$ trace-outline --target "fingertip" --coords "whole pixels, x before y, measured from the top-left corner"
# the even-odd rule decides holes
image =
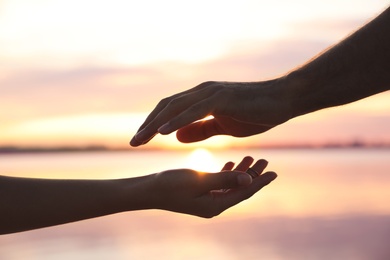
[[[142,144],[137,140],[136,139],[134,136],[129,142],[129,145],[133,147],[137,147],[138,146]]]
[[[271,172],[267,172],[261,175],[265,180],[270,182],[276,179],[278,176],[275,172],[269,171]]]
[[[169,134],[173,131],[170,128],[170,127],[169,123],[167,123],[158,128],[158,130],[157,130],[160,134],[165,135]]]
[[[225,164],[221,171],[228,171],[232,169],[234,167],[235,163],[230,161],[226,163]]]
[[[268,161],[264,159],[260,159],[258,160],[253,164],[252,168],[260,172],[262,172],[268,165]]]
[[[268,165],[268,161],[265,159],[259,159],[258,162],[263,164]]]
[[[146,138],[144,137],[145,133],[144,130],[140,130],[142,131],[138,131],[133,137],[130,142],[130,145],[134,146],[138,146],[144,143],[140,140],[144,140]]]

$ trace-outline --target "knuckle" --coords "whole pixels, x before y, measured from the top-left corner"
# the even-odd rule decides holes
[[[231,87],[226,85],[221,84],[219,85],[218,85],[216,90],[219,94],[223,94],[224,96],[233,94],[235,93],[234,88]]]
[[[204,82],[198,85],[199,86],[195,87],[199,89],[206,88],[215,84],[217,82],[215,81],[208,81]]]
[[[198,91],[201,90],[210,90],[215,91],[217,89],[223,88],[225,84],[223,83],[225,82],[215,81],[208,81],[204,82],[195,87],[194,89]]]
[[[187,109],[188,111],[188,112],[196,114],[198,112],[203,108],[203,105],[201,103],[197,103],[191,106]]]
[[[185,111],[187,115],[191,115],[192,117],[197,119],[201,119],[204,117],[205,117],[210,114],[211,111],[210,110],[208,105],[203,102],[199,102],[185,109]]]
[[[221,84],[214,85],[213,88],[210,92],[210,99],[213,100],[215,101],[213,102],[221,102],[231,100],[231,97],[235,98],[234,97],[236,94],[234,89],[227,85],[220,83]]]
[[[170,100],[168,104],[168,106],[172,106],[177,105],[180,101],[180,99],[178,98],[174,98]]]
[[[163,98],[162,101],[161,99],[157,105],[157,107],[164,107],[171,101],[172,97],[165,97],[167,98]]]

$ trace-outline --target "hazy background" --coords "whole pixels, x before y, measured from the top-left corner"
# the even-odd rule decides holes
[[[217,172],[226,161],[238,162],[244,155],[251,155],[255,158],[266,158],[269,162],[268,169],[278,173],[278,178],[251,198],[229,209],[213,219],[202,219],[197,217],[158,210],[137,211],[119,214],[42,229],[0,236],[0,259],[5,260],[63,260],[67,259],[94,260],[165,259],[170,260],[195,259],[219,259],[234,260],[249,259],[280,260],[324,260],[335,259],[358,260],[388,260],[390,256],[389,242],[390,238],[390,206],[388,202],[390,196],[389,149],[228,149],[211,152],[203,148],[192,150],[147,151],[143,150],[63,153],[35,153],[5,154],[0,156],[0,172],[12,176],[79,179],[90,178],[98,179],[132,177],[168,169],[186,167]]]
[[[349,105],[328,109],[292,120],[264,134],[248,138],[215,137],[196,144],[179,144],[174,135],[158,136],[143,148],[130,148],[128,142],[139,126],[160,99],[209,80],[240,81],[256,81],[277,77],[300,65],[371,20],[388,6],[388,0],[270,1],[239,0],[149,1],[0,0],[0,147],[40,148],[102,146],[125,149],[129,151],[30,153],[0,153],[0,175],[51,178],[85,178],[104,179],[133,177],[169,169],[182,167],[212,172],[218,171],[226,161],[238,162],[246,155],[269,160],[268,169],[278,173],[278,179],[256,195],[210,220],[155,210],[126,213],[0,237],[0,259],[23,259],[223,259],[326,259],[381,260],[390,259],[389,241],[390,149],[381,146],[390,145],[390,92],[385,92]],[[307,146],[355,144],[378,147],[354,149],[265,149],[257,147],[302,145]]]
[[[388,0],[359,1],[285,1],[205,1],[101,1],[13,0],[0,2],[0,127],[0,146],[74,146],[103,145],[115,148],[128,148],[128,142],[146,116],[162,98],[187,89],[207,80],[254,81],[277,77],[300,65],[323,50],[339,41],[387,8]],[[387,92],[341,108],[327,110],[293,120],[263,135],[244,139],[219,137],[196,145],[204,147],[224,147],[230,145],[244,146],[248,144],[265,145],[347,143],[358,141],[371,144],[390,143],[390,93]],[[157,137],[146,147],[184,147],[173,136],[163,138]]]

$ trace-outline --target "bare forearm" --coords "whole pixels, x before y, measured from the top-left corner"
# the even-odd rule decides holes
[[[159,209],[209,218],[219,214],[228,208],[248,198],[275,179],[277,174],[270,172],[262,173],[268,162],[264,160],[259,160],[250,168],[259,176],[252,177],[245,173],[254,161],[252,157],[246,156],[233,170],[234,162],[227,162],[220,173],[208,173],[185,169],[169,170],[140,177],[114,180],[65,180],[18,178],[0,176],[0,234],[12,233],[73,222],[121,212],[148,209]]]
[[[128,210],[135,210],[142,207],[139,194],[134,194],[139,190],[135,188],[144,179],[140,178],[113,180],[64,180],[42,179],[18,178],[0,176],[0,234],[11,233],[56,225],[102,216],[116,213]]]
[[[343,41],[328,50],[310,62],[286,76],[287,88],[287,94],[292,101],[291,105],[293,112],[293,117],[301,115],[324,108],[346,104],[390,89],[390,7],[379,16]]]

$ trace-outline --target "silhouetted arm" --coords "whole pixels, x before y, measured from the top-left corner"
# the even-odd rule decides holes
[[[62,224],[127,211],[150,209],[160,209],[209,218],[219,214],[228,208],[248,198],[276,178],[276,174],[272,172],[264,173],[252,181],[251,177],[245,172],[253,162],[252,157],[245,157],[239,165],[232,171],[234,164],[230,162],[225,165],[222,172],[216,173],[202,173],[187,169],[171,170],[145,176],[133,178],[112,180],[67,180],[20,178],[0,176],[0,234],[6,234]],[[251,167],[261,174],[268,164],[265,160],[259,160]]]
[[[390,89],[390,7],[382,13],[382,14],[338,44],[329,49],[307,64],[287,75],[285,80],[288,87],[286,91],[293,111],[292,117],[298,116],[324,108],[346,104]]]
[[[259,82],[205,82],[193,88],[164,99],[155,108],[146,119],[130,142],[133,147],[148,143],[157,133],[164,134],[169,134],[177,130],[177,139],[182,142],[193,142],[200,141],[215,135],[229,135],[237,137],[244,137],[262,133],[295,117],[325,108],[349,103],[390,89],[390,7],[383,13],[341,42],[318,56],[301,67],[294,70],[282,77],[271,80]],[[212,119],[204,121],[198,121],[211,115]]]

